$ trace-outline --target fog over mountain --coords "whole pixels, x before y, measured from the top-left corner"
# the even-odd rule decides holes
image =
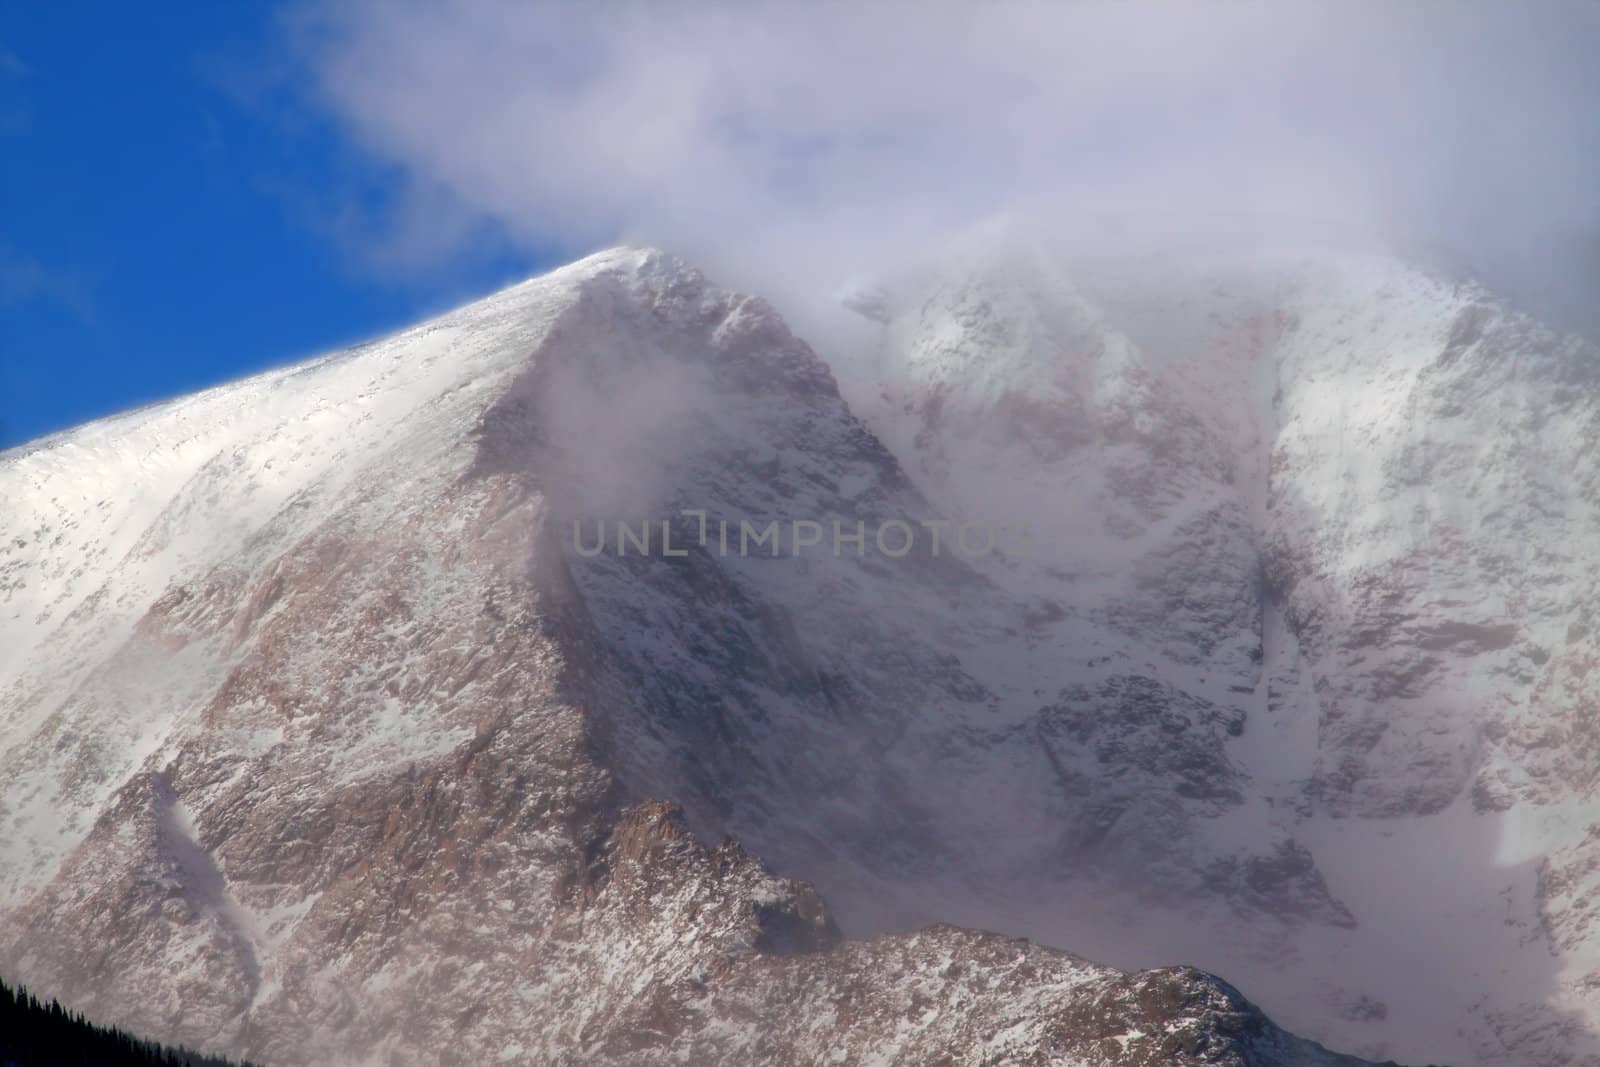
[[[403,272],[485,229],[528,247],[583,249],[568,265],[373,341],[0,452],[0,973],[111,1026],[262,1064],[1041,1064],[1076,1066],[1600,1065],[1600,346],[1593,337],[1600,21],[1592,4],[1411,4],[311,5],[289,11],[278,60],[298,99],[406,183],[399,210],[348,246]]]
[[[1600,212],[1592,181],[1600,155],[1599,74],[1600,8],[1584,0],[1516,4],[1454,0],[1191,4],[1153,0],[1145,3],[605,4],[578,13],[563,5],[451,3],[398,8],[383,3],[304,4],[287,23],[284,70],[310,110],[327,115],[374,158],[399,170],[412,191],[386,225],[349,236],[382,260],[471,238],[473,219],[546,249],[553,242],[580,249],[620,239],[667,246],[768,294],[793,313],[819,290],[915,262],[952,234],[1011,211],[1038,225],[1080,226],[1099,215],[1180,239],[1217,226],[1330,233],[1414,260],[1425,250],[1591,326]]]

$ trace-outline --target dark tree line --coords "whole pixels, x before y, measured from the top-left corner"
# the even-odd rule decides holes
[[[21,987],[14,990],[0,980],[0,1067],[252,1067],[221,1058],[202,1056],[180,1048],[168,1048],[115,1029],[94,1025],[80,1014],[68,1011],[54,1000],[44,1004]]]

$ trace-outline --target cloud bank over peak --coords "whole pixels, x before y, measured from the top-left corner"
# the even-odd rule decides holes
[[[1451,246],[1473,262],[1537,269],[1553,241],[1596,225],[1600,209],[1592,178],[1600,161],[1599,8],[1579,1],[1511,5],[1481,0],[1321,3],[995,3],[733,4],[383,3],[374,1],[301,6],[287,24],[314,104],[330,114],[353,142],[428,198],[445,198],[530,246],[583,249],[622,240],[660,244],[772,285],[815,283],[890,265],[950,233],[1008,211],[1051,224],[1110,214],[1176,230],[1234,216]],[[404,225],[427,228],[428,213],[411,213]]]

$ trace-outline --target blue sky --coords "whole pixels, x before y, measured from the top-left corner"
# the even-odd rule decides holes
[[[393,173],[350,152],[335,129],[272,83],[273,43],[281,36],[271,7],[253,3],[53,4],[0,0],[0,363],[0,448],[120,409],[212,384],[387,330],[533,271],[543,259],[487,238],[423,271],[389,272],[345,248],[351,212],[381,219],[399,187]]]

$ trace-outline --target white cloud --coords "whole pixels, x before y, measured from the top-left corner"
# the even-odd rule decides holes
[[[1115,210],[1177,227],[1222,214],[1305,218],[1372,233],[1425,232],[1481,256],[1531,257],[1549,233],[1596,219],[1593,177],[1600,159],[1600,72],[1592,63],[1600,38],[1591,7],[1576,3],[1506,4],[1493,0],[1275,2],[970,2],[532,4],[471,0],[426,4],[364,0],[302,8],[292,25],[318,101],[366,153],[530,243],[581,249],[622,239],[650,241],[778,283],[852,274],[890,254],[1008,208],[1051,219]]]

